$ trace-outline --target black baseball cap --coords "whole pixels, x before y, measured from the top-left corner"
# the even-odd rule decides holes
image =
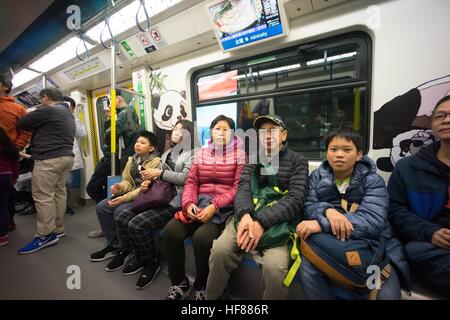
[[[272,115],[268,114],[270,115],[265,115],[257,117],[254,122],[253,127],[258,130],[262,124],[269,121],[272,122],[281,127],[284,129],[286,129],[285,123],[283,121],[280,116],[276,115]]]

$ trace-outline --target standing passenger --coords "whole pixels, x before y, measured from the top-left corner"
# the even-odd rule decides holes
[[[26,109],[21,105],[15,102],[15,98],[9,95],[9,94],[13,86],[11,81],[7,79],[2,75],[0,75],[0,128],[3,128],[9,138],[18,149],[20,151],[25,148],[29,141],[32,133],[17,128],[17,122],[20,117],[26,115],[27,113]],[[14,215],[14,209],[16,200],[16,191],[13,187],[10,192],[9,207],[10,217],[9,215],[10,230],[15,230]]]
[[[19,172],[19,166],[18,161],[19,155],[17,149],[1,127],[0,128],[0,247],[8,244],[9,241],[8,236],[8,229],[10,224],[9,217],[9,199],[12,188],[17,179]]]
[[[78,117],[74,113],[76,106],[75,101],[70,97],[64,97],[64,101],[69,102],[69,108],[74,118],[76,127],[74,143],[73,147],[74,159],[74,164],[70,173],[69,178],[66,184],[67,196],[67,203],[66,214],[73,215],[74,213],[73,209],[69,206],[70,193],[71,185],[74,180],[77,173],[80,174],[80,170],[84,167],[80,146],[77,139],[82,139],[87,137],[87,133],[85,128]]]
[[[17,122],[19,118],[26,115],[27,113],[26,109],[21,105],[15,102],[14,97],[8,95],[12,88],[12,83],[7,79],[4,76],[0,75],[0,127],[4,129],[9,138],[20,151],[25,148],[31,136],[31,133],[21,129],[17,127]]]
[[[236,195],[239,178],[245,163],[245,153],[242,148],[242,142],[231,133],[235,128],[235,121],[221,114],[213,120],[210,127],[212,137],[207,146],[199,150],[196,154],[185,185],[182,198],[182,210],[177,217],[181,220],[173,219],[164,228],[162,241],[168,260],[169,277],[172,284],[166,300],[181,300],[187,298],[191,289],[189,282],[185,274],[185,254],[184,241],[187,237],[192,236],[196,269],[196,276],[194,284],[195,300],[204,300],[206,283],[209,272],[208,261],[213,241],[220,235],[227,219],[232,213],[232,207]]]
[[[37,229],[34,240],[22,248],[18,250],[19,254],[31,253],[57,243],[59,238],[65,235],[64,219],[67,198],[65,184],[74,162],[73,149],[73,144],[75,133],[75,121],[63,100],[63,95],[59,90],[51,88],[41,90],[39,96],[43,106],[19,119],[18,124],[21,129],[32,131],[31,150],[35,162],[32,174],[32,193],[37,212]]]

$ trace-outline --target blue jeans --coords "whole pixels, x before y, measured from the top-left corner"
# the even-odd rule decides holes
[[[412,268],[413,274],[426,281],[427,284],[439,291],[448,295],[450,295],[450,250],[441,249],[434,246],[430,243],[426,242],[410,241],[405,246],[405,251],[408,261]]]
[[[105,236],[107,240],[107,244],[109,245],[113,244],[118,241],[119,242],[118,247],[122,249],[122,243],[120,240],[119,234],[115,220],[119,214],[131,207],[132,202],[124,203],[116,207],[110,207],[108,204],[109,199],[107,198],[99,202],[96,207],[96,211],[100,224],[102,231]]]
[[[361,296],[349,290],[339,288],[330,281],[327,276],[318,269],[305,258],[303,255],[299,271],[300,281],[304,291],[305,298],[308,300],[329,300],[344,299],[348,300],[361,299]],[[393,268],[390,277],[383,284],[380,291],[378,293],[377,300],[395,300],[401,298],[401,293],[399,281],[396,273]]]

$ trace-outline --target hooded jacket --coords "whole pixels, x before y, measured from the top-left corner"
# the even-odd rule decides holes
[[[378,239],[385,238],[387,243],[386,248],[388,257],[393,265],[400,274],[400,278],[404,285],[409,289],[411,284],[410,272],[402,245],[396,238],[393,238],[391,227],[388,221],[388,216],[389,198],[386,186],[382,177],[377,174],[376,164],[367,156],[363,156],[360,161],[356,162],[351,178],[350,183],[343,197],[350,203],[356,203],[359,205],[356,212],[345,215],[352,224],[354,229],[351,235],[360,238]],[[341,195],[337,188],[334,174],[327,160],[325,160],[318,169],[311,174],[307,201],[305,207],[306,218],[318,220],[323,232],[331,232],[330,224],[325,214],[326,210],[329,208],[341,209]]]

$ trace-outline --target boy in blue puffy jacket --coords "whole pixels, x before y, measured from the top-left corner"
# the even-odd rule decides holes
[[[310,176],[307,200],[305,207],[305,220],[297,225],[296,232],[301,239],[307,239],[312,233],[331,233],[342,241],[347,241],[352,235],[358,238],[379,239],[389,226],[387,222],[388,200],[387,190],[383,178],[376,173],[376,165],[370,158],[362,154],[361,139],[359,135],[347,129],[341,129],[331,133],[325,137],[326,152],[326,159]],[[299,273],[306,299],[327,300],[340,298],[339,290],[324,273],[303,257]],[[400,285],[396,274],[393,269],[390,276],[384,283],[378,295],[378,299],[400,299]],[[353,299],[361,296],[351,291],[343,291],[345,298]]]

